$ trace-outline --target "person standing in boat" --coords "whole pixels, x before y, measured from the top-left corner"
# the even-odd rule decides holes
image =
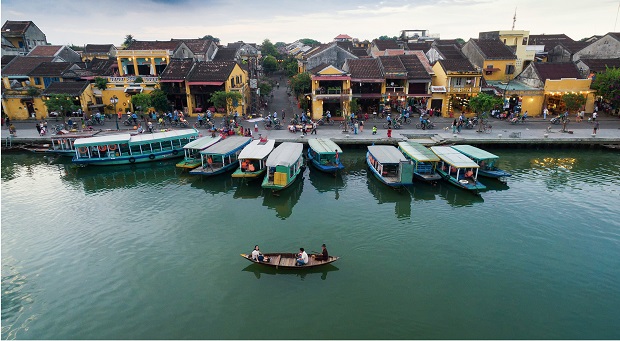
[[[300,248],[300,252],[297,256],[296,265],[301,266],[308,264],[308,256],[304,249],[305,248]]]

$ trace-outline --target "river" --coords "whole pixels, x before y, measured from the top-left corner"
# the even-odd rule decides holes
[[[399,192],[383,185],[366,172],[363,149],[349,149],[342,156],[346,171],[336,178],[307,168],[302,179],[278,196],[261,190],[259,183],[241,183],[227,175],[210,178],[193,177],[176,169],[172,161],[129,167],[74,168],[70,163],[53,163],[51,158],[29,154],[3,154],[1,158],[2,339],[531,339],[620,339],[620,161],[618,153],[600,150],[542,149],[496,149],[502,167],[514,174],[506,184],[483,179],[490,189],[476,196],[441,182],[435,187],[419,183]],[[317,250],[326,242],[330,254],[342,256],[335,264],[312,271],[276,271],[252,264],[238,256],[259,244],[263,252]]]

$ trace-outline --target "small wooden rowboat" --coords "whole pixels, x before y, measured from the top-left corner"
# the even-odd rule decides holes
[[[301,266],[295,266],[297,253],[267,253],[263,254],[268,261],[259,262],[252,259],[250,254],[241,254],[242,257],[254,263],[268,266],[273,267],[280,269],[297,269],[310,268],[324,265],[332,263],[339,259],[341,257],[329,256],[329,260],[316,260],[315,256],[318,256],[315,254],[310,254],[308,264]]]

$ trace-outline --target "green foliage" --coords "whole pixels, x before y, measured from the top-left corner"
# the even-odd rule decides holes
[[[616,108],[620,106],[620,68],[607,68],[605,72],[597,73],[591,85],[591,88],[596,90],[598,95],[603,97],[603,99],[609,102],[612,106]]]
[[[322,44],[318,41],[313,39],[307,38],[302,38],[304,39],[300,39],[299,41],[306,45],[317,45]]]
[[[210,96],[210,101],[213,102],[216,108],[220,108],[225,107],[227,113],[232,112],[233,103],[235,102],[239,103],[241,101],[242,97],[241,93],[237,92],[216,91]]]
[[[277,48],[286,46],[286,43],[282,42],[277,42],[273,45]]]
[[[466,42],[464,39],[460,38],[457,38],[455,39],[459,44],[464,45]]]
[[[105,90],[107,87],[108,82],[107,78],[99,77],[95,77],[94,79],[95,87],[99,89],[100,90]]]
[[[308,72],[297,74],[297,75],[291,78],[291,87],[294,93],[298,96],[307,93],[311,91],[311,78]]]
[[[296,59],[294,58],[288,58],[282,63],[282,67],[285,73],[288,77],[292,77],[298,73],[298,63]]]
[[[396,36],[390,37],[386,36],[388,35],[383,35],[376,39],[381,40],[397,40],[397,37]]]
[[[261,54],[264,56],[272,56],[276,58],[276,60],[279,55],[275,46],[271,43],[269,39],[265,39],[262,44],[261,49]]]
[[[488,94],[483,93],[479,93],[478,95],[474,97],[469,100],[469,106],[474,112],[479,113],[488,112],[496,107],[500,107],[503,103],[502,97],[493,96]]]
[[[269,55],[269,56],[264,57],[262,62],[263,68],[263,70],[267,73],[271,73],[277,70],[278,68],[278,64],[276,58],[273,56]]]
[[[28,96],[32,97],[36,97],[40,95],[40,89],[36,87],[32,86],[30,86],[27,88],[27,92]]]
[[[53,111],[61,113],[64,116],[66,112],[71,112],[77,110],[78,106],[73,103],[72,97],[68,94],[57,94],[49,96],[47,99],[43,99],[48,111]]]
[[[141,76],[137,76],[134,81],[134,83],[143,83],[143,78]]]
[[[140,94],[133,95],[131,99],[131,103],[133,104],[134,110],[137,110],[141,112],[145,112],[150,106],[151,108],[151,98],[150,94],[138,93]]]
[[[150,93],[150,104],[155,110],[159,112],[163,112],[167,111],[170,107],[166,93],[163,90],[157,89]]]
[[[84,49],[84,47],[83,46],[79,46],[72,44],[68,46],[70,47],[69,48],[73,50],[74,51],[83,51]]]
[[[215,42],[216,44],[220,42],[220,39],[212,36],[213,35],[206,35],[202,37],[202,39],[207,40],[211,40]]]
[[[586,98],[584,95],[576,93],[567,93],[562,96],[562,100],[566,106],[569,111],[576,111],[580,109],[586,102]]]
[[[259,86],[261,96],[267,96],[272,92],[273,86],[268,82],[261,81],[258,86]]]
[[[361,108],[361,107],[358,102],[357,98],[353,98],[350,102],[350,109],[352,113],[358,113]]]
[[[127,48],[132,42],[136,41],[132,35],[130,34],[129,34],[125,36],[125,39],[122,45],[123,48]]]

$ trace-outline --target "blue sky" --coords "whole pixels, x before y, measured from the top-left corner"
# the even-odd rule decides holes
[[[1,0],[1,22],[8,20],[31,20],[45,33],[49,43],[83,45],[88,43],[120,45],[127,34],[132,34],[137,40],[168,40],[172,38],[197,38],[209,34],[219,38],[225,43],[241,40],[259,43],[267,38],[274,42],[291,42],[300,38],[312,38],[326,43],[342,32],[355,38],[371,40],[383,35],[394,36],[404,29],[426,29],[444,39],[463,38],[476,38],[480,31],[511,29],[515,7],[517,11],[516,29],[529,30],[531,34],[545,34],[564,33],[577,40],[581,38],[613,31],[620,0],[579,1],[575,0],[419,0],[413,1],[327,0],[299,1],[271,0],[134,0],[130,1],[112,0],[103,1],[43,0]]]

